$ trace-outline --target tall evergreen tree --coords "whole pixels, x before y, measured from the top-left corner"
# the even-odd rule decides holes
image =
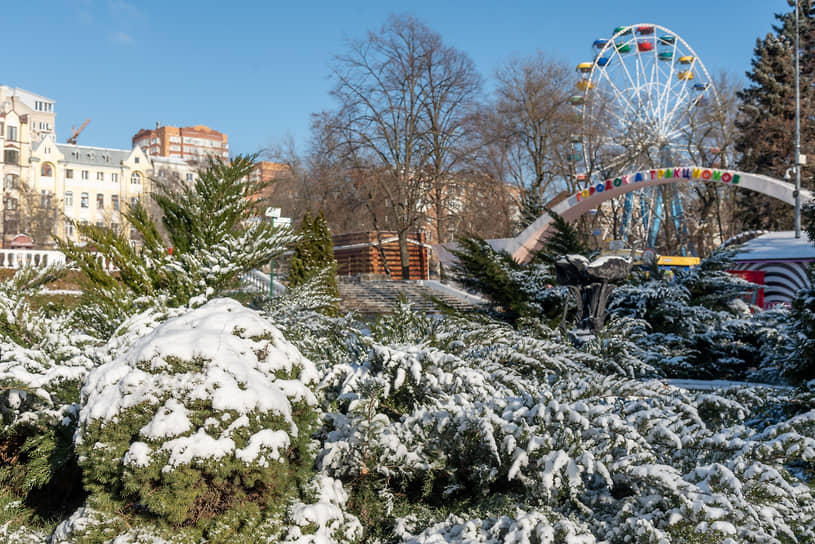
[[[794,136],[795,102],[794,73],[795,12],[776,14],[777,24],[773,26],[773,32],[757,40],[751,69],[747,74],[751,84],[737,94],[742,102],[740,109],[741,118],[736,123],[740,132],[736,141],[736,148],[741,154],[738,165],[740,169],[783,179],[787,169],[794,165]],[[806,122],[815,112],[811,82],[815,72],[815,9],[806,2],[801,2],[799,10],[800,89],[802,154],[815,154],[815,126]],[[777,230],[792,227],[793,211],[791,207],[771,199],[758,199],[751,193],[740,191],[736,194],[737,214],[744,228],[761,228]],[[802,186],[812,188],[815,184],[815,179],[811,170],[805,168],[802,172]]]
[[[334,258],[332,237],[326,220],[322,211],[314,217],[307,211],[304,216],[298,232],[300,236],[299,240],[294,247],[294,253],[290,261],[288,281],[291,287],[296,287],[302,285],[321,272],[327,269],[329,273],[325,275],[327,292],[335,296],[339,296],[336,280],[336,272],[337,266]]]

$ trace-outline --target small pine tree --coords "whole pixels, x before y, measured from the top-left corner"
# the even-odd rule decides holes
[[[572,254],[586,255],[591,251],[582,243],[580,235],[576,229],[566,221],[558,214],[546,208],[546,212],[552,217],[554,230],[550,237],[546,239],[542,250],[534,256],[534,260],[549,263],[554,263],[559,257]]]
[[[194,300],[199,304],[234,287],[240,274],[269,262],[295,240],[289,229],[274,227],[268,223],[252,220],[255,215],[255,197],[263,186],[246,180],[254,165],[254,156],[237,156],[227,163],[219,159],[210,160],[208,168],[200,171],[195,184],[178,189],[157,184],[157,191],[151,195],[161,211],[168,241],[162,239],[155,222],[143,204],[137,203],[124,212],[125,219],[139,234],[141,245],[134,248],[126,237],[107,228],[78,224],[77,229],[89,242],[84,248],[68,240],[57,240],[59,248],[86,275],[85,311],[103,332],[110,333],[123,319],[141,309],[131,302],[164,299],[169,306],[183,306]],[[102,265],[99,256],[119,270],[115,277]],[[168,253],[167,246],[172,247],[172,254]]]
[[[338,298],[339,294],[336,281],[336,262],[334,258],[332,237],[326,220],[322,211],[314,217],[307,211],[304,216],[298,233],[300,238],[294,247],[294,253],[291,259],[288,279],[290,287],[295,287],[305,284],[319,273],[327,269],[328,273],[324,275],[328,293]]]

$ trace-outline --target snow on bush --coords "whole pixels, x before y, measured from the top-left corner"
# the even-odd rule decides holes
[[[280,510],[310,471],[309,440],[316,417],[316,399],[308,386],[318,378],[314,365],[256,313],[229,299],[218,299],[166,321],[138,340],[116,359],[90,372],[82,390],[82,403],[75,443],[86,486],[95,505],[109,501],[176,526],[196,526],[213,542],[230,533],[223,526],[258,528],[244,519],[261,518],[261,512]]]
[[[323,474],[318,474],[310,484],[310,492],[316,496],[317,502],[306,504],[298,501],[291,506],[289,510],[290,525],[284,542],[294,544],[328,544],[334,542],[349,543],[359,541],[362,536],[362,527],[358,519],[346,511],[348,495],[341,481],[329,477]]]
[[[772,423],[764,413],[781,400],[770,391],[736,389],[698,395],[654,381],[641,381],[597,372],[597,358],[556,340],[548,331],[541,336],[494,322],[449,318],[433,322],[400,314],[371,327],[372,339],[358,332],[345,362],[325,366],[322,384],[328,406],[318,469],[344,481],[351,491],[349,505],[369,531],[383,530],[411,542],[497,542],[509,538],[517,541],[704,542],[767,541],[811,542],[815,537],[815,503],[808,485],[795,477],[787,461],[811,462],[814,450],[809,415]],[[412,339],[402,324],[416,321]],[[399,343],[389,343],[387,333],[395,333]]]

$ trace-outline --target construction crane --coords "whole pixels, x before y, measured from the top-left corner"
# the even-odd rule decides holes
[[[65,141],[69,144],[77,145],[77,139],[79,135],[89,123],[91,119],[87,118],[83,123],[77,130],[75,126],[72,126],[72,135]]]

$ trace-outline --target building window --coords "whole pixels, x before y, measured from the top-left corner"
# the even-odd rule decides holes
[[[18,200],[15,198],[7,198],[5,201],[7,210],[16,210],[18,206]]]
[[[104,172],[97,172],[97,176],[96,177],[97,181],[104,181]]]
[[[166,171],[163,169],[159,169],[158,172],[158,177],[162,178],[166,177]]]
[[[96,223],[96,227],[100,229],[104,228],[104,226],[105,226],[103,221],[97,221]]]
[[[46,209],[46,210],[51,208],[51,193],[45,190],[41,190],[41,201],[40,205],[42,209]]]
[[[18,176],[15,174],[7,174],[5,178],[5,190],[13,190],[17,188],[18,184]]]
[[[119,224],[114,222],[115,223],[111,223],[111,229],[114,235],[118,235],[119,233]]]
[[[89,197],[87,192],[83,192],[82,194],[81,192],[81,199],[80,204],[81,208],[88,208],[89,206]]]
[[[18,137],[18,127],[14,126],[8,126],[7,129],[7,139],[11,141],[17,141]]]
[[[135,157],[134,160],[135,163],[138,164],[140,163],[140,159],[139,157]]]
[[[19,151],[14,149],[4,149],[4,162],[8,164],[18,164],[19,160]]]
[[[46,177],[53,177],[53,169],[52,165],[48,163],[44,163],[41,168],[41,176]]]
[[[96,205],[97,209],[104,209],[104,196],[101,192],[96,195]]]
[[[71,169],[66,169],[65,176],[66,179],[73,179],[73,170]]]
[[[73,222],[69,220],[65,220],[64,228],[66,236],[73,237],[75,233],[75,228]]]
[[[186,178],[188,183],[189,182],[193,182],[194,180],[194,174],[192,173],[187,173]]]
[[[141,177],[139,173],[138,172],[134,172],[131,177],[131,184],[140,184],[141,182]]]
[[[84,180],[88,180],[89,178],[89,171],[87,170],[82,170],[81,173],[81,179]]]
[[[111,196],[111,200],[112,208],[113,210],[118,211],[119,209],[119,198],[117,194],[115,194]]]
[[[118,174],[116,173],[112,173],[111,176],[111,181],[114,182],[118,182]]]
[[[73,207],[73,195],[72,191],[66,191],[65,196],[65,206],[66,208]]]
[[[131,197],[130,202],[130,206],[133,207],[137,206],[138,205],[140,200],[138,196],[133,196],[135,197]]]

